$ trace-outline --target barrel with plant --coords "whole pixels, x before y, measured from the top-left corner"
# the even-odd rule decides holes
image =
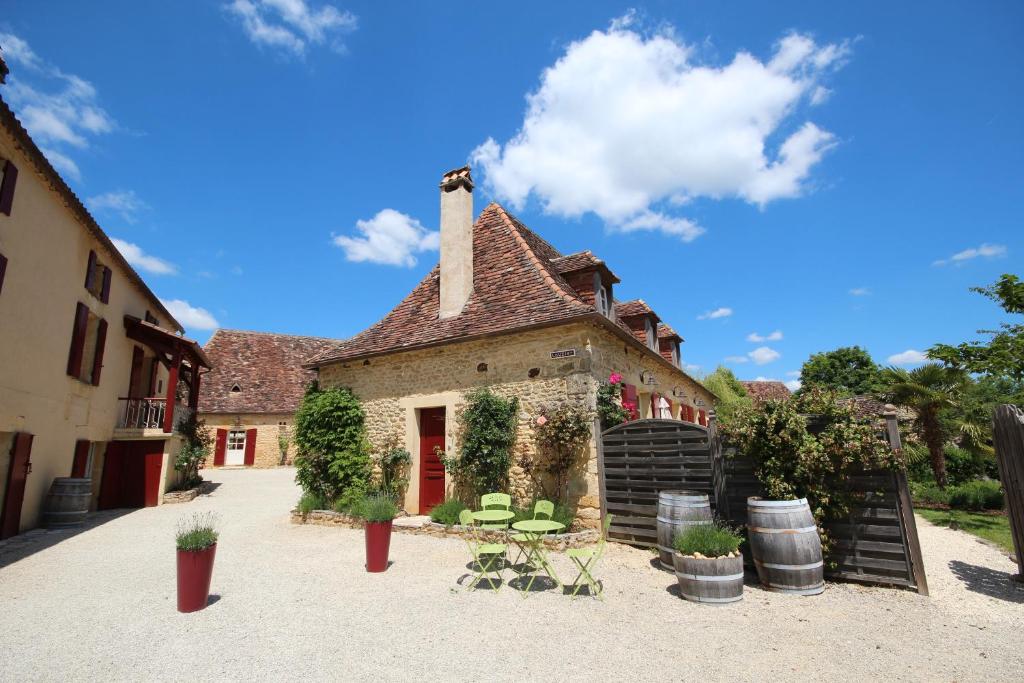
[[[219,534],[216,528],[217,517],[211,513],[198,513],[179,520],[176,536],[177,558],[177,608],[179,612],[193,612],[205,608],[208,602],[217,543]]]
[[[723,523],[692,525],[674,539],[673,563],[681,596],[689,601],[707,604],[725,604],[741,600],[744,582],[743,558],[738,549],[743,539],[738,533]]]
[[[694,526],[711,524],[713,519],[708,495],[698,491],[684,490],[666,490],[660,492],[657,513],[657,538],[660,564],[666,570],[673,571],[673,542],[675,538]]]

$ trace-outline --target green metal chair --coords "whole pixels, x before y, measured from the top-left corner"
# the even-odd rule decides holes
[[[593,548],[568,549],[565,554],[576,566],[580,573],[572,583],[573,587],[570,599],[574,599],[585,584],[588,588],[588,593],[599,599],[603,600],[603,586],[593,577],[593,571],[606,549],[608,531],[612,523],[613,514],[606,514],[602,527],[602,532],[597,545]],[[583,578],[583,583],[579,582]]]
[[[549,520],[553,518],[554,510],[555,506],[553,502],[545,500],[539,500],[535,502],[532,519],[544,518]],[[512,564],[514,567],[526,553],[523,545],[530,539],[527,535],[518,531],[509,536],[510,540],[517,544],[517,555]]]
[[[511,511],[511,495],[502,493],[491,493],[481,496],[481,510],[497,509]],[[485,523],[480,525],[481,529],[494,531],[507,530],[509,526],[509,521],[494,523]]]
[[[486,579],[494,591],[500,590],[503,580],[501,574],[505,559],[507,548],[506,544],[484,542],[478,538],[476,532],[477,526],[469,509],[461,511],[459,516],[460,524],[470,529],[470,536],[464,539],[473,558],[473,565],[476,571],[472,581],[467,585],[467,590],[475,589],[480,581]]]

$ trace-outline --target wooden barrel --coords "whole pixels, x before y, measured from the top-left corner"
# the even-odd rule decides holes
[[[748,530],[751,553],[762,585],[770,590],[781,592],[805,595],[820,594],[824,589],[822,548],[816,524],[806,499],[783,501],[772,501],[750,496],[748,500]]]
[[[725,604],[741,600],[744,582],[743,558],[738,552],[735,557],[726,557],[710,559],[703,559],[680,555],[677,551],[673,556],[675,571],[681,596],[690,601],[711,604]]]
[[[708,495],[697,491],[679,490],[668,490],[659,492],[659,498],[657,520],[657,534],[660,564],[666,570],[673,571],[673,543],[675,538],[691,526],[699,524],[710,524],[713,520]]]
[[[89,509],[92,487],[90,478],[68,478],[60,477],[54,479],[44,504],[43,517],[43,525],[49,528],[66,528],[80,525],[85,519]]]

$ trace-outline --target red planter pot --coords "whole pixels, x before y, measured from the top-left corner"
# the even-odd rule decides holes
[[[215,555],[217,545],[213,544],[209,547],[199,551],[177,550],[177,608],[179,612],[187,613],[197,611],[205,608],[208,601]]]
[[[385,522],[369,522],[365,524],[366,570],[370,572],[383,572],[387,569],[389,549],[392,530],[392,521]]]

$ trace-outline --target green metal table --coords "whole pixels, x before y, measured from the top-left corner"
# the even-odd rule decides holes
[[[498,509],[491,509],[472,512],[472,516],[474,520],[483,523],[499,523],[506,522],[514,517],[514,513],[508,510]]]
[[[547,557],[543,542],[544,535],[564,530],[565,525],[552,520],[536,519],[532,520],[522,520],[511,525],[513,529],[522,533],[522,540],[514,539],[516,543],[520,545],[526,556],[526,565],[530,567],[535,559],[540,567],[559,587],[563,585]],[[523,589],[524,597],[528,595],[536,577],[536,573],[531,573],[530,579]]]

